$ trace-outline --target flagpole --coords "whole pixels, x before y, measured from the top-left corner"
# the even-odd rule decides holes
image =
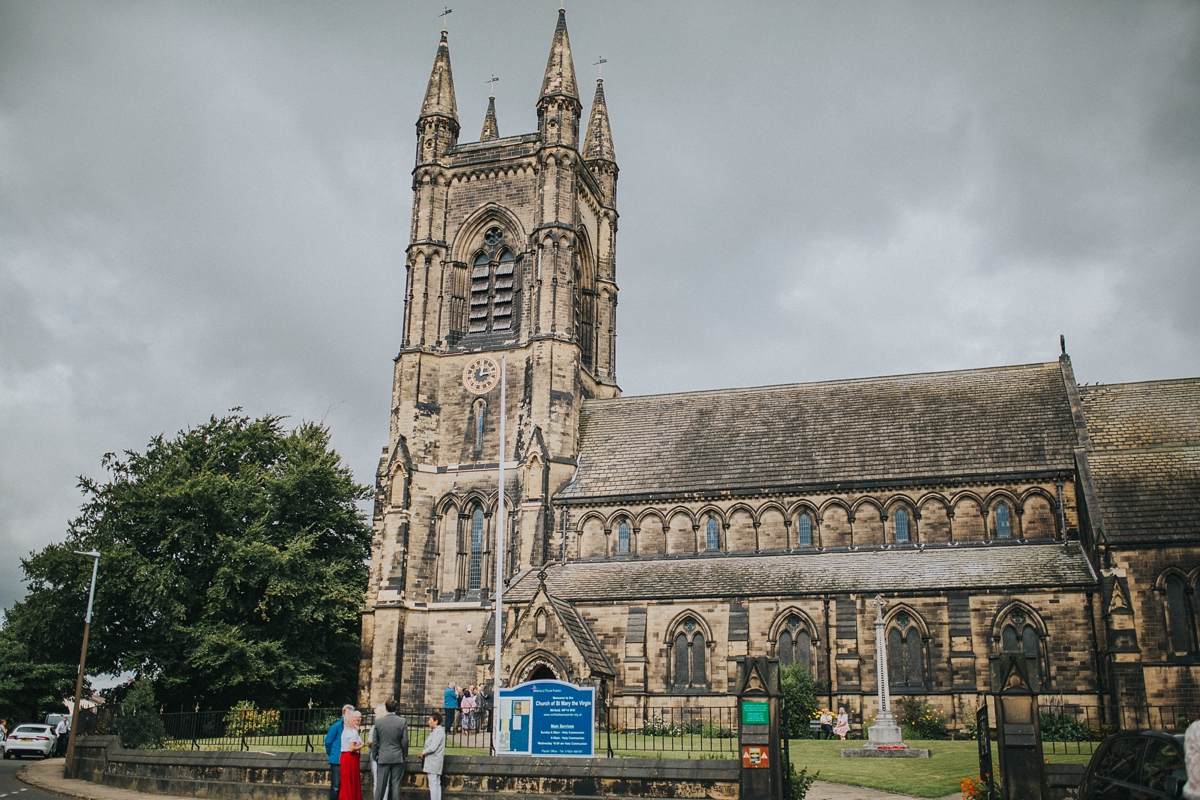
[[[505,440],[506,406],[506,356],[502,355],[500,369],[499,451],[498,482],[498,516],[495,563],[495,588],[494,655],[492,705],[492,741],[491,750],[494,755],[497,751],[498,734],[500,729],[499,696],[501,677],[501,654],[503,634],[503,599],[504,547],[506,523],[504,475],[504,464],[506,455]]]

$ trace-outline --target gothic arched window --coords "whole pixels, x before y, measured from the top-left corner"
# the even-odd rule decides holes
[[[575,291],[574,295],[575,335],[580,347],[581,364],[588,370],[595,370],[595,358],[596,296],[593,271],[587,268],[583,255],[576,256],[575,271]]]
[[[801,513],[798,520],[797,531],[798,529],[798,545],[802,547],[808,547],[813,545],[812,528],[812,519],[808,513]]]
[[[1176,657],[1189,655],[1192,651],[1192,638],[1190,614],[1184,584],[1177,576],[1167,578],[1165,585],[1167,630],[1168,634],[1168,642],[1171,654]]]
[[[486,417],[486,410],[487,406],[486,401],[482,398],[477,398],[474,403],[475,441],[474,450],[477,455],[482,452]]]
[[[484,545],[484,513],[482,507],[476,506],[471,517],[470,551],[468,577],[468,591],[476,591],[482,588],[482,560]]]
[[[515,276],[515,256],[504,244],[504,236],[499,228],[491,228],[484,235],[484,247],[473,259],[471,270],[471,284],[468,317],[468,333],[481,333],[489,331],[504,331],[512,329],[512,309],[514,298]]]
[[[997,538],[1007,538],[1011,537],[1011,521],[1009,508],[1006,503],[1002,502],[995,507],[995,520],[996,534]]]
[[[495,270],[493,304],[493,330],[509,330],[511,326],[512,309],[514,286],[514,278],[515,258],[509,250],[505,249],[501,253]]]
[[[801,618],[795,614],[790,614],[786,621],[784,629],[780,632],[777,645],[777,656],[782,666],[797,664],[811,669],[812,661],[812,642],[811,637]]]
[[[901,612],[894,619],[887,638],[888,673],[889,683],[892,688],[907,689],[925,689],[925,669],[924,646],[921,630],[907,613]]]
[[[720,542],[718,525],[718,521],[713,517],[709,517],[706,524],[706,550],[720,550]]]
[[[1011,653],[1021,653],[1025,655],[1034,657],[1034,668],[1033,673],[1030,677],[1035,689],[1041,685],[1042,662],[1038,631],[1028,619],[1023,611],[1019,609],[1013,611],[1009,616],[1002,630],[1001,640],[1004,652]]]
[[[895,541],[900,542],[908,542],[910,538],[909,531],[909,518],[907,510],[903,508],[898,508],[894,514],[895,532]]]
[[[671,686],[674,691],[703,690],[708,689],[706,666],[706,650],[707,644],[703,631],[694,619],[688,618],[683,621],[674,638],[671,649]]]
[[[475,257],[471,275],[472,279],[469,315],[469,333],[484,332],[488,330],[488,308],[490,296],[490,274],[489,259],[485,253],[481,252]]]
[[[623,521],[618,526],[617,549],[618,554],[628,554],[630,551],[630,530],[628,524]]]

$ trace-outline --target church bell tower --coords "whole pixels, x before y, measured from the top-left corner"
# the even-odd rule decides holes
[[[412,704],[435,704],[446,677],[424,656],[436,637],[441,668],[450,660],[469,665],[474,683],[475,646],[489,619],[498,517],[499,417],[506,415],[506,574],[511,577],[551,559],[557,547],[549,498],[572,477],[578,456],[580,404],[587,399],[619,396],[615,372],[617,167],[602,82],[598,81],[582,149],[579,132],[582,111],[564,11],[560,9],[537,104],[538,130],[532,133],[504,137],[494,99],[490,98],[479,142],[462,143],[447,33],[443,30],[417,124],[417,151],[412,176],[413,202],[401,346],[394,363],[389,436],[377,473],[372,563],[363,627],[360,702],[374,704],[390,696]],[[481,357],[507,362],[507,408],[500,408],[499,390],[476,395],[463,381],[465,367]],[[453,629],[466,636],[442,640],[437,633]],[[465,651],[451,654],[455,640]]]

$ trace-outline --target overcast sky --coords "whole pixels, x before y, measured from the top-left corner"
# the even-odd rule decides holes
[[[1119,382],[1200,374],[1200,2],[866,2],[719,4],[570,2],[568,24],[587,115],[600,55],[620,172],[618,380],[626,394],[791,382],[1052,360],[1063,332],[1080,382]],[[22,595],[18,557],[61,537],[80,504],[77,475],[99,476],[102,453],[134,448],[230,409],[325,421],[360,482],[370,482],[387,430],[391,364],[400,342],[415,122],[438,41],[440,4],[421,2],[4,2],[0,10],[0,608]],[[494,73],[501,136],[529,132],[556,16],[556,2],[503,3],[450,0],[450,46],[464,141],[477,139]]]

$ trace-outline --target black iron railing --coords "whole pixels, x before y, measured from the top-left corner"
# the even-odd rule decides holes
[[[228,711],[180,712],[138,717],[138,726],[118,708],[107,708],[87,722],[87,733],[117,733],[125,739],[128,730],[137,730],[137,739],[126,742],[126,746],[159,749],[192,750],[232,750],[278,752],[323,752],[326,732],[341,716],[341,708],[264,710],[240,708]],[[596,710],[595,751],[597,755],[735,758],[737,721],[733,707],[616,707]],[[448,751],[464,753],[490,753],[492,720],[490,708],[465,715],[460,711],[446,721]],[[397,711],[407,719],[411,752],[418,751],[428,734],[428,719],[433,710],[445,715],[444,709],[408,709]],[[361,736],[365,742],[375,715],[368,711],[363,714]]]
[[[1050,753],[1077,753],[1092,752],[1097,744],[1119,730],[1156,730],[1172,733],[1183,733],[1191,722],[1200,718],[1200,706],[1126,706],[1122,707],[1074,704],[1043,698],[1039,705],[1039,719],[1043,743]]]

